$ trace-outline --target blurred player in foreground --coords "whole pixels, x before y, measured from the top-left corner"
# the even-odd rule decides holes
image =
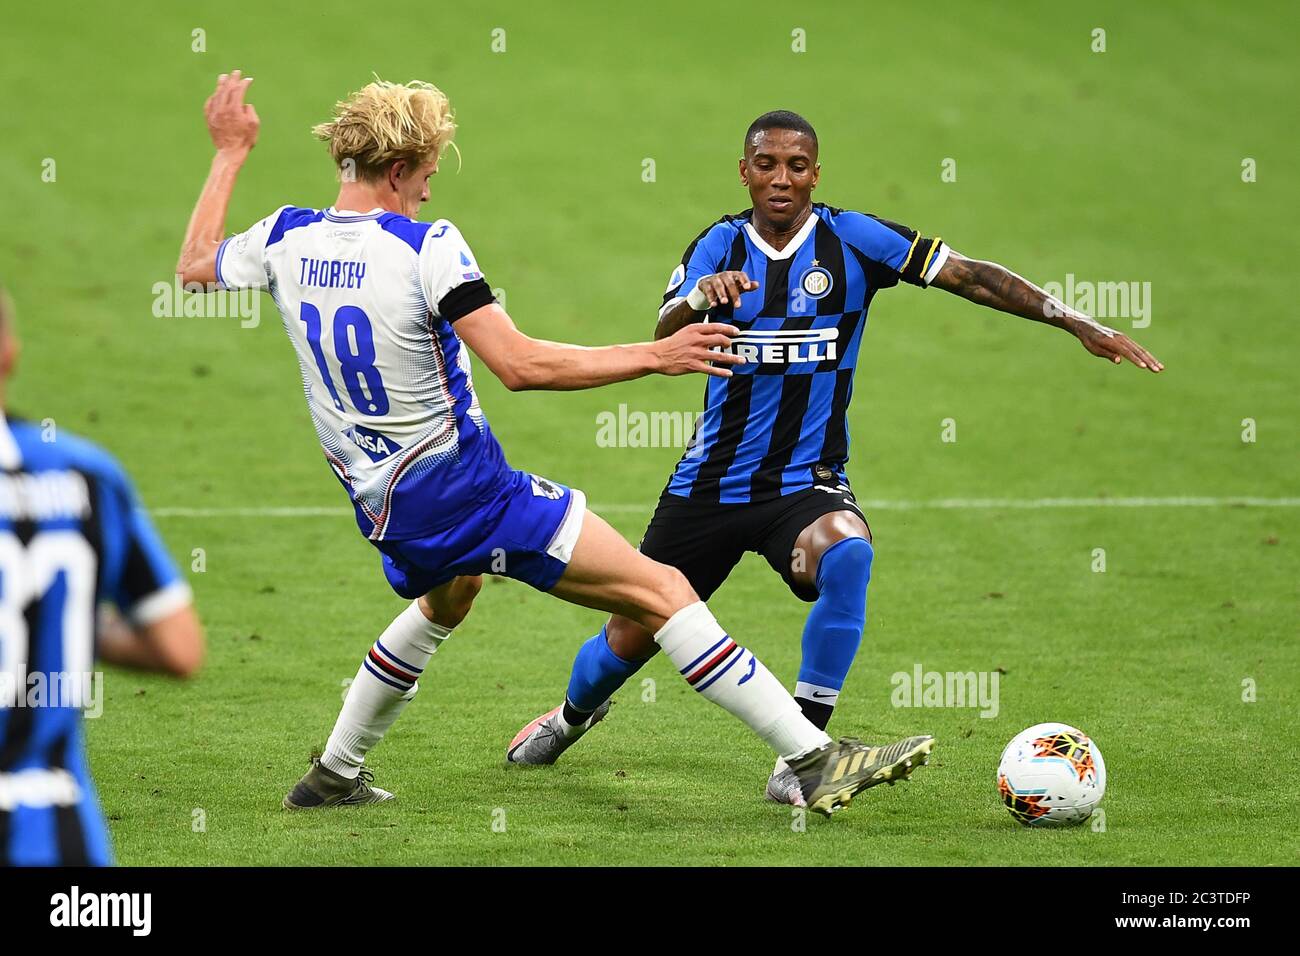
[[[465,345],[512,390],[589,388],[655,374],[676,375],[699,371],[725,380],[742,357],[710,351],[730,343],[731,326],[695,323],[653,343],[590,348],[538,340],[521,333],[495,300],[466,241],[450,221],[420,222],[413,218],[430,195],[428,183],[456,129],[447,97],[429,84],[371,83],[336,106],[335,117],[313,131],[328,145],[342,180],[336,203],[324,210],[283,206],[242,234],[225,239],[226,211],[238,173],[257,139],[259,119],[244,99],[250,78],[223,74],[204,111],[217,153],[185,236],[177,269],[184,281],[269,290],[298,356],[310,413],[327,460],[353,502],[360,531],[381,551],[385,574],[397,594],[414,601],[382,634],[364,658],[323,754],[283,800],[288,810],[366,804],[393,796],[373,786],[362,761],[417,692],[418,679],[438,647],[467,614],[485,573],[493,569],[567,601],[625,616],[646,631],[696,690],[750,727],[792,768],[809,808],[829,814],[867,787],[905,776],[927,755],[933,740],[921,736],[881,749],[848,739],[836,743],[808,720],[774,675],[723,630],[680,572],[640,554],[586,506],[582,493],[509,466],[478,405]]]
[[[5,416],[5,391],[19,352],[11,301],[0,288],[0,553],[0,865],[109,865],[112,861],[109,837],[89,773],[83,742],[82,710],[101,705],[102,681],[93,672],[96,650],[102,660],[186,677],[199,669],[205,644],[191,595],[138,504],[130,482],[118,464],[99,448],[50,424],[38,424]],[[108,602],[126,617],[106,612],[97,622],[97,608]]]
[[[757,118],[746,132],[738,171],[753,207],[721,218],[692,240],[670,278],[654,335],[661,339],[701,321],[723,320],[741,329],[728,348],[750,360],[732,378],[707,382],[704,410],[691,443],[669,480],[639,547],[643,555],[681,570],[703,601],[716,591],[746,551],[761,553],[799,599],[814,604],[805,624],[795,698],[810,722],[825,729],[862,638],[873,550],[868,526],[849,485],[847,412],[869,307],[876,292],[902,282],[923,288],[932,284],[978,304],[1067,330],[1093,355],[1156,372],[1164,367],[1137,343],[1063,304],[998,264],[964,258],[941,241],[885,219],[811,202],[820,172],[817,134],[803,116],[777,110]],[[609,695],[659,649],[648,632],[630,617],[617,615],[579,650],[563,706],[525,726],[509,747],[508,758],[519,763],[553,764],[593,715],[605,713]],[[802,804],[802,789],[784,761],[778,759],[766,792],[776,802]]]

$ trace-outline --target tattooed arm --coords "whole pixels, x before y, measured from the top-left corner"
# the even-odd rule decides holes
[[[1123,334],[1100,324],[1090,317],[1067,306],[1035,285],[995,263],[965,258],[950,248],[947,260],[931,284],[961,296],[975,303],[1035,321],[1061,328],[1074,334],[1089,352],[1118,364],[1127,359],[1139,367],[1158,373],[1164,366],[1146,350]]]

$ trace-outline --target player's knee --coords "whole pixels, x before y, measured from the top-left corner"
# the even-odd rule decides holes
[[[482,589],[483,585],[482,575],[461,576],[454,580],[453,592],[459,605],[464,607],[466,613]]]
[[[816,579],[819,594],[835,600],[840,600],[856,605],[865,602],[865,596],[870,577],[874,551],[870,542],[860,537],[844,538],[834,544],[823,553],[818,563]]]
[[[454,580],[447,596],[447,613],[455,619],[454,623],[458,624],[468,615],[477,596],[482,588],[482,576],[475,575],[458,577]]]
[[[650,632],[656,632],[680,609],[699,600],[694,590],[682,572],[676,568],[651,561],[646,561],[640,578],[626,596],[627,616],[636,624]]]
[[[649,659],[657,652],[658,648],[651,633],[639,624],[621,615],[614,615],[606,625],[606,637],[609,648],[618,657],[627,661],[637,661]]]
[[[682,608],[699,600],[697,595],[686,576],[677,567],[661,566],[663,569],[657,591],[663,603],[661,607],[654,609],[667,618]]]
[[[482,587],[482,576],[459,576],[447,584],[430,592],[421,599],[422,609],[426,616],[439,625],[450,628],[458,626],[468,614],[474,601]]]

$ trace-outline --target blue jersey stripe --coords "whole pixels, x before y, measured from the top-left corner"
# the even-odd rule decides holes
[[[701,453],[702,460],[699,464],[690,492],[692,496],[700,496],[708,500],[717,500],[721,480],[731,465],[734,449],[743,436],[744,425],[749,415],[750,399],[755,376],[745,375],[725,379],[725,397],[716,408],[717,424],[714,430],[714,439]]]
[[[832,411],[836,377],[835,372],[822,372],[812,376],[806,406],[806,413],[800,421],[799,434],[789,459],[793,463],[783,466],[780,476],[781,495],[808,487],[810,483],[806,461],[820,462],[826,426]],[[839,463],[826,463],[832,466]]]
[[[848,460],[849,440],[847,427],[846,410],[851,399],[853,384],[853,369],[841,369],[835,373],[835,389],[828,420],[825,429],[820,460],[829,463],[840,463],[840,468]]]
[[[282,240],[285,233],[290,230],[307,226],[319,221],[324,217],[324,212],[308,208],[286,207],[280,214],[269,233],[265,245],[266,249]]]
[[[55,866],[59,864],[57,830],[54,809],[48,806],[17,805],[9,814],[9,828],[10,832],[7,858],[3,862],[13,865]]]
[[[669,490],[676,495],[688,496],[709,449],[716,439],[721,422],[721,408],[730,382],[736,380],[711,376],[707,378],[705,411],[698,421],[696,439],[687,450],[670,481]]]
[[[750,483],[755,470],[750,463],[766,454],[780,407],[784,378],[775,376],[753,376],[753,384],[749,401],[749,412],[740,442],[736,449],[733,461],[720,481],[719,500],[726,503],[749,501]]]
[[[781,493],[781,472],[788,466],[799,438],[806,414],[811,414],[810,398],[813,383],[825,375],[789,375],[778,378],[773,376],[764,377],[781,383],[780,409],[769,435],[768,450],[754,471],[750,486],[751,495],[760,500]]]
[[[378,217],[378,221],[382,229],[405,242],[415,253],[419,254],[425,238],[433,223],[415,221],[395,213],[386,213]]]

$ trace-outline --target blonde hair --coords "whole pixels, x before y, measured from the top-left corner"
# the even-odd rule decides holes
[[[348,161],[353,161],[357,178],[372,180],[382,177],[392,163],[400,159],[419,165],[435,160],[451,142],[455,131],[454,116],[447,96],[433,85],[419,81],[398,85],[377,78],[335,105],[333,121],[313,126],[312,134],[328,144],[331,155],[340,170],[346,170]]]

